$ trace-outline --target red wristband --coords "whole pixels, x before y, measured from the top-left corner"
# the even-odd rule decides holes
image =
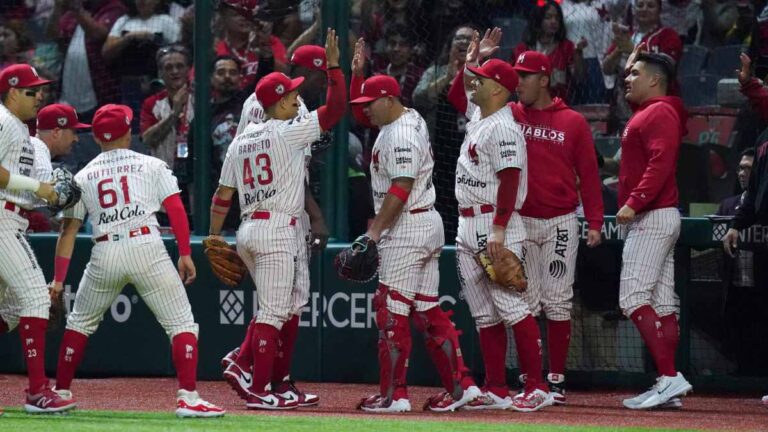
[[[408,199],[410,192],[407,191],[401,187],[397,185],[394,184],[389,188],[388,193],[396,197],[402,201],[404,203],[406,203]]]
[[[214,195],[212,200],[212,204],[215,206],[228,207],[232,204],[232,200],[226,200],[222,199],[215,195]]]
[[[65,281],[71,259],[66,257],[56,256],[54,263],[54,282],[63,282]]]

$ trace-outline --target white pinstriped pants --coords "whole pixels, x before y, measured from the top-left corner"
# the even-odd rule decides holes
[[[523,260],[528,282],[528,287],[524,296],[533,315],[538,316],[542,309],[547,319],[559,321],[565,321],[571,318],[573,287],[579,239],[578,230],[578,222],[575,212],[548,219],[522,217],[526,232],[526,239],[523,243]]]
[[[298,245],[297,226],[291,224],[292,216],[271,212],[270,219],[245,219],[237,231],[237,252],[247,266],[256,288],[257,303],[259,309],[255,322],[271,325],[279,329],[292,315],[293,307],[296,301],[293,295],[295,283],[298,254]]]
[[[527,302],[521,294],[501,287],[489,280],[485,272],[473,256],[482,249],[485,249],[493,221],[493,212],[472,217],[460,217],[457,238],[457,264],[460,283],[462,288],[461,295],[466,301],[478,329],[493,326],[503,321],[506,327],[510,327],[522,320],[530,313]],[[525,230],[520,215],[515,212],[510,220],[506,230],[505,241],[505,247],[520,257],[522,252],[522,244],[525,237]]]
[[[299,315],[309,299],[310,293],[310,274],[309,269],[311,254],[309,243],[311,232],[311,226],[309,216],[305,211],[297,220],[296,232],[297,248],[297,255],[295,285],[292,294],[292,308],[291,315]]]
[[[92,249],[91,256],[79,285],[72,311],[67,318],[67,328],[88,336],[96,331],[104,315],[126,284],[132,284],[154,315],[170,339],[179,334],[187,332],[198,335],[198,326],[195,322],[185,288],[156,228],[152,227],[152,234],[112,241],[97,242]]]
[[[680,234],[681,221],[679,211],[674,208],[663,208],[649,211],[638,215],[634,221],[623,228],[626,234],[622,258],[622,267],[620,281],[619,305],[628,318],[636,309],[644,305],[651,305],[660,317],[679,312],[679,299],[674,289],[674,246]]]
[[[15,328],[18,323],[20,317],[30,317],[48,319],[49,315],[50,299],[45,279],[41,268],[25,236],[25,232],[28,226],[28,221],[15,213],[4,209],[0,209],[0,249],[2,253],[0,260],[0,316],[8,323],[9,329]]]
[[[445,242],[442,219],[437,211],[431,210],[425,212],[413,214],[404,211],[396,222],[382,237],[378,245],[380,257],[379,282],[401,295],[413,303],[413,309],[417,311],[426,311],[436,306],[438,301],[424,300],[422,296],[438,298],[439,284],[439,257]],[[387,296],[387,310],[399,315],[408,316],[412,306]]]

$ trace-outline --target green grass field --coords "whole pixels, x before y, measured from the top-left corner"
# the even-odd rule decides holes
[[[650,431],[659,432],[672,430],[668,429],[585,427],[463,422],[416,420],[394,420],[379,418],[361,418],[314,416],[229,415],[218,419],[178,419],[171,413],[118,412],[98,411],[78,411],[65,415],[28,415],[19,409],[9,409],[0,419],[0,428],[3,432],[18,431],[28,432],[51,431],[61,432],[102,431],[128,431],[132,432],[155,431],[204,431],[208,432],[239,431],[255,432],[260,431],[278,432],[299,431],[321,432],[360,431],[382,432],[386,431],[405,432],[436,431],[443,432],[462,431],[483,432],[518,431],[522,432],[547,431],[565,432]]]

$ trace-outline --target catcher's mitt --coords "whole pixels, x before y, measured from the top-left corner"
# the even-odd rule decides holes
[[[505,288],[520,292],[524,292],[527,288],[527,281],[523,265],[520,259],[511,251],[505,248],[502,251],[501,257],[494,261],[487,255],[487,251],[483,249],[475,255],[475,259],[484,270],[490,280]]]
[[[362,283],[372,280],[377,274],[379,263],[379,256],[376,244],[371,238],[366,235],[361,235],[354,241],[350,247],[340,252],[335,258],[334,263],[337,273],[340,278]]]
[[[217,238],[207,237],[203,241],[204,252],[208,259],[214,274],[220,281],[229,286],[235,286],[239,284],[248,270],[244,263],[237,253],[235,247],[222,240]]]
[[[49,206],[56,211],[59,211],[67,209],[75,205],[81,199],[81,191],[74,181],[73,176],[69,171],[63,168],[57,168],[52,172],[53,188],[59,197],[56,202],[49,203]]]

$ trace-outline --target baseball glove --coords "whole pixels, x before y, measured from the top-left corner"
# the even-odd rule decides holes
[[[214,274],[222,283],[231,286],[237,286],[242,280],[247,271],[247,267],[237,253],[235,247],[222,240],[217,238],[207,237],[203,241],[204,252],[208,259]]]
[[[475,254],[475,258],[478,263],[484,270],[490,280],[505,288],[518,292],[524,292],[527,288],[527,281],[523,265],[520,259],[511,251],[506,248],[502,250],[502,256],[494,261],[487,255],[487,251],[484,249]]]
[[[81,199],[81,191],[74,181],[73,176],[69,171],[63,168],[57,168],[52,172],[53,184],[53,188],[58,197],[56,202],[49,203],[49,207],[57,211],[65,210],[75,205]]]
[[[51,284],[49,287],[49,292],[51,303],[49,310],[48,330],[53,331],[58,329],[65,315],[65,312],[63,300],[63,291],[56,292]]]
[[[361,235],[354,241],[350,247],[340,252],[335,258],[334,263],[338,276],[342,279],[363,283],[370,281],[376,276],[379,264],[379,256],[376,244],[368,235]]]

